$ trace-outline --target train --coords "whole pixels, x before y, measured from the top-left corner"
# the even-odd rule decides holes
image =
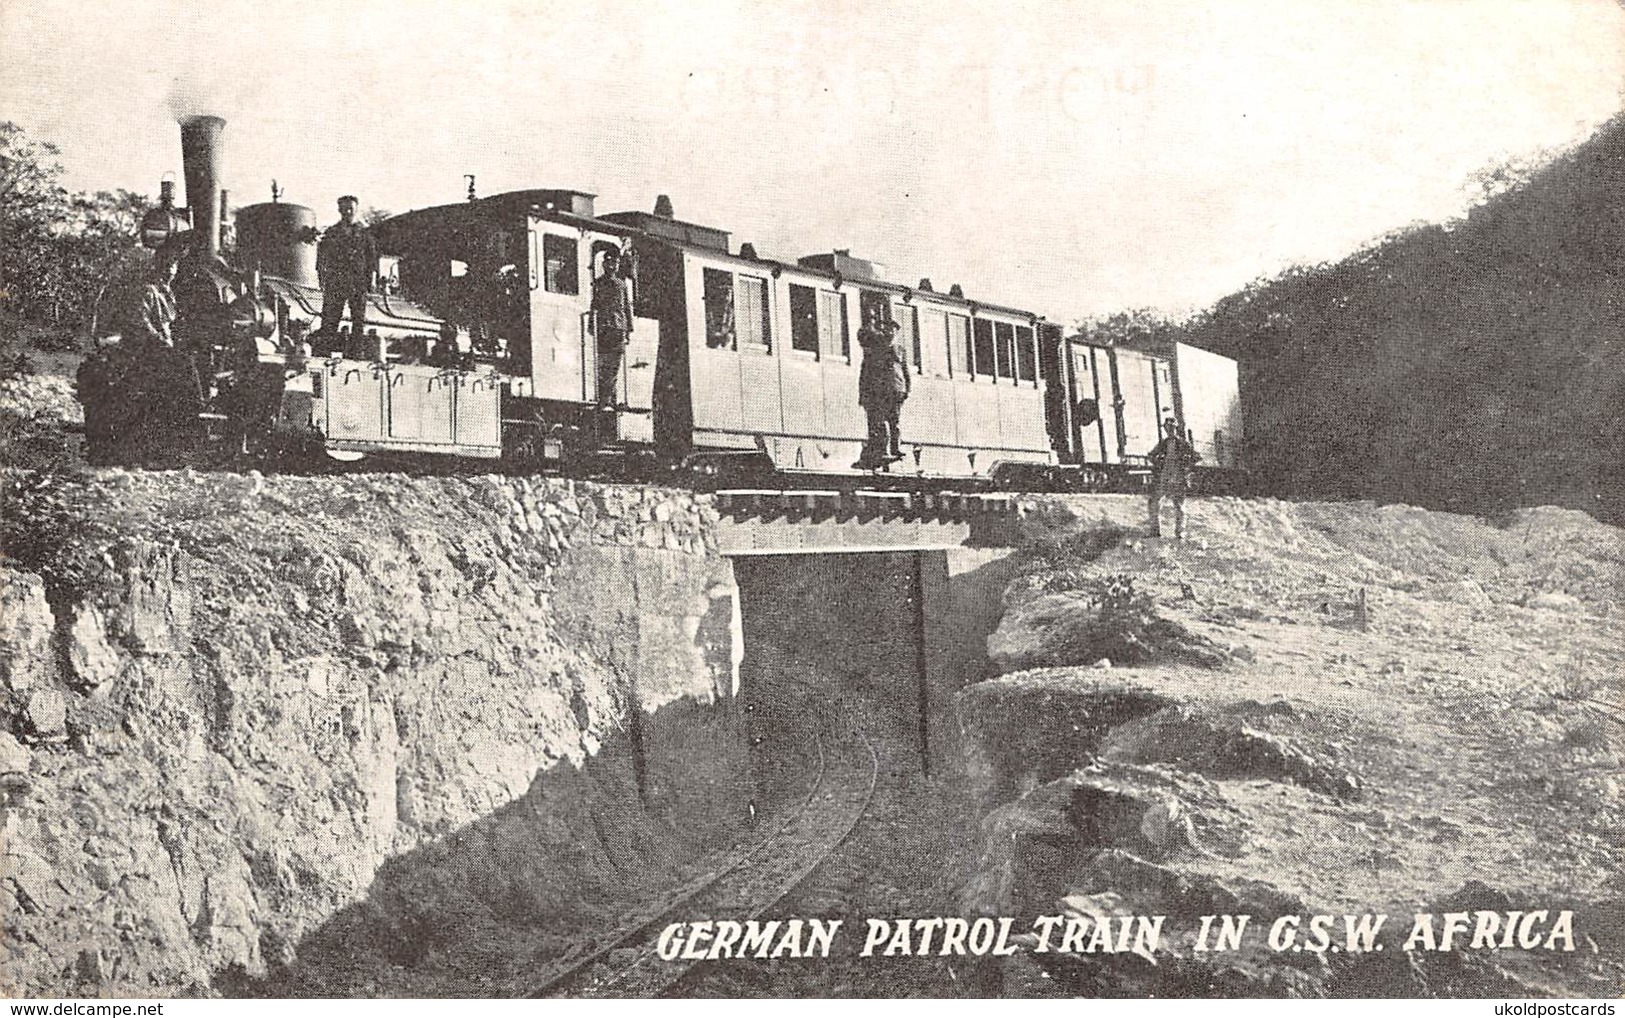
[[[219,184],[224,120],[199,116],[180,125],[187,206],[178,207],[169,182],[141,225],[147,246],[186,245],[176,296],[197,370],[199,429],[228,435],[235,453],[298,449],[340,462],[403,457],[532,471],[682,471],[723,480],[772,477],[785,483],[988,486],[1125,491],[1144,484],[1164,420],[1175,420],[1199,454],[1197,486],[1233,490],[1245,477],[1236,362],[1186,344],[1104,345],[1031,311],[922,280],[911,286],[888,280],[878,265],[843,248],[787,261],[766,257],[720,228],[679,219],[663,194],[649,211],[598,212],[592,192],[542,187],[477,198],[472,182],[459,201],[387,217],[369,227],[379,250],[378,284],[368,296],[364,326],[320,327],[324,299],[316,272],[317,218],[313,209],[280,199],[234,208]],[[901,415],[902,460],[879,470],[857,468],[867,430],[857,394],[861,357],[854,327],[878,309],[897,323],[913,379]],[[600,400],[592,291],[612,255],[630,283],[634,320],[611,402]]]

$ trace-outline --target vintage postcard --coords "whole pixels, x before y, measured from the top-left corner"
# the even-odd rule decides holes
[[[0,14],[0,993],[37,1002],[92,998],[1495,998],[1570,998],[1573,1013],[1610,1014],[1625,977],[1622,592],[1625,588],[1625,9],[1601,0],[1021,3],[716,0],[643,4],[11,0]]]

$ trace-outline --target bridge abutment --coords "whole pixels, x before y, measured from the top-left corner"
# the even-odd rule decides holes
[[[942,775],[960,767],[953,699],[960,688],[985,676],[985,637],[997,625],[1008,568],[1006,549],[934,548],[914,551],[863,551],[739,556],[733,560],[743,622],[744,651],[740,689],[752,753],[764,781],[772,784],[786,754],[796,753],[812,733],[834,726],[859,726],[886,746],[886,766],[893,770]]]

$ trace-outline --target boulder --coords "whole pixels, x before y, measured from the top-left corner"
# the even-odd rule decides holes
[[[1443,599],[1475,609],[1487,609],[1493,606],[1493,601],[1480,584],[1476,580],[1469,578],[1445,585],[1439,593]]]
[[[12,691],[22,693],[34,687],[46,671],[50,661],[50,640],[56,624],[46,600],[43,581],[34,574],[0,568],[0,680]]]
[[[31,755],[29,750],[21,745],[11,733],[0,731],[0,773],[28,773]]]
[[[51,689],[41,689],[33,692],[28,701],[26,716],[35,733],[41,736],[48,736],[61,733],[65,730],[66,720],[66,700],[61,692]]]
[[[1581,608],[1581,601],[1572,595],[1558,592],[1544,592],[1531,597],[1525,602],[1526,606],[1531,608],[1570,612],[1575,611]]]
[[[81,688],[87,691],[93,690],[116,677],[122,667],[122,660],[119,654],[107,640],[104,621],[100,612],[94,606],[84,606],[78,612],[69,633],[68,661]]]
[[[996,630],[986,638],[988,657],[1003,673],[1052,663],[1045,643],[1051,631],[1073,618],[1086,619],[1095,615],[1091,603],[1085,596],[1075,593],[1061,593],[1043,596],[1007,611]]]

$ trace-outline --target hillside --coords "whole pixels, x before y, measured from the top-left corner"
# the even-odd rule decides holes
[[[1608,521],[1625,520],[1625,485],[1618,465],[1625,456],[1625,294],[1625,118],[1616,118],[1589,141],[1473,211],[1466,222],[1411,229],[1333,265],[1297,270],[1222,300],[1179,338],[1240,358],[1249,450],[1264,489],[1275,495],[1364,497],[1482,514],[1544,503],[1579,508]]]
[[[1130,955],[1028,954],[1011,957],[1003,973],[1005,996],[1616,996],[1622,975],[1620,723],[1622,532],[1575,511],[1544,507],[1512,513],[1505,524],[1404,506],[1217,498],[1194,501],[1186,543],[1139,539],[1142,505],[1127,495],[1036,500],[1032,532],[988,652],[1006,675],[971,686],[960,698],[972,773],[980,782],[983,852],[968,903],[991,915],[1167,916],[1164,941],[1154,961]],[[1405,949],[1415,913],[1573,910],[1576,949]],[[1383,953],[1269,947],[1272,916],[1386,914]],[[1257,927],[1234,953],[1194,947],[1201,915],[1249,914]]]

